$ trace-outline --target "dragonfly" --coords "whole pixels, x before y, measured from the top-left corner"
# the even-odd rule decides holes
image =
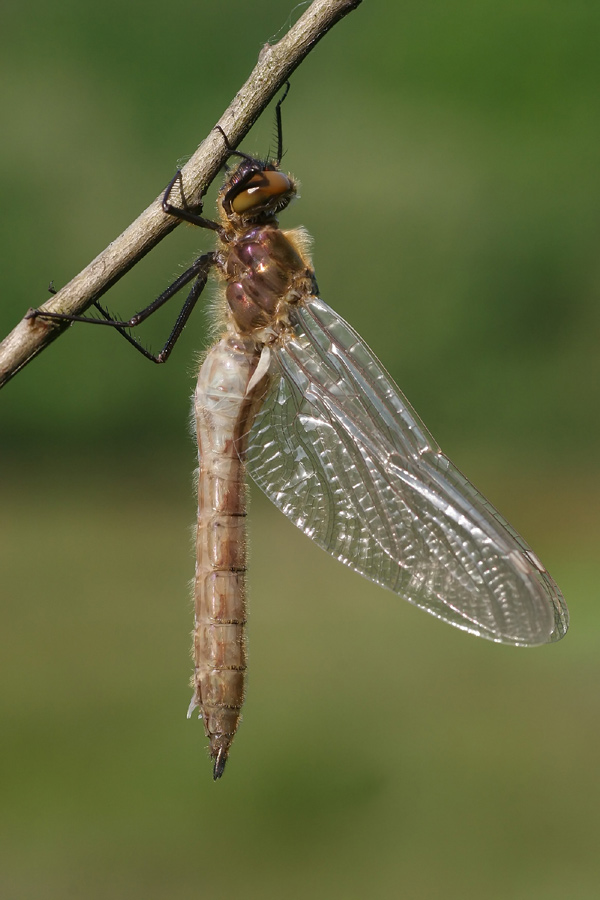
[[[162,204],[165,214],[216,232],[216,249],[199,256],[153,303],[127,321],[116,320],[96,301],[101,317],[67,316],[33,309],[28,315],[112,326],[151,361],[166,362],[212,272],[220,285],[215,311],[219,336],[200,366],[193,402],[199,456],[196,555],[193,695],[188,715],[198,708],[208,740],[215,781],[222,776],[240,720],[246,681],[246,472],[286,516],[321,548],[355,571],[455,627],[498,643],[530,647],[561,639],[568,629],[568,611],[560,590],[530,547],[445,455],[386,370],[352,327],[320,298],[309,252],[310,239],[304,229],[281,230],[277,218],[298,192],[294,178],[280,169],[283,152],[281,108],[290,84],[276,105],[277,154],[265,161],[232,148],[220,127],[230,157],[240,160],[228,173],[217,198],[218,222],[203,217],[202,201],[192,209],[185,202],[181,173],[177,172],[165,191]],[[154,356],[129,332],[191,282],[191,288],[163,349]],[[179,181],[182,207],[171,203],[173,187]]]

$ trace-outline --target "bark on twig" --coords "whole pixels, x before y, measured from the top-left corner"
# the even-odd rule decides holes
[[[231,145],[236,148],[276,93],[319,40],[339,21],[360,4],[362,0],[315,0],[298,21],[277,44],[264,46],[254,70],[218,122],[228,136]],[[135,221],[82,271],[40,308],[67,314],[80,314],[108,290],[158,243],[178,225],[178,221],[163,212],[161,207],[162,193]],[[22,320],[0,345],[0,387],[4,384],[65,330],[67,325],[37,318]],[[225,161],[227,152],[222,136],[213,128],[182,170],[184,195],[191,204],[212,181]]]

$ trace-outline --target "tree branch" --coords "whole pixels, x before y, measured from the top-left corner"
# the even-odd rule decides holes
[[[298,21],[278,43],[264,46],[254,70],[218,123],[227,135],[232,148],[239,144],[276,93],[319,40],[339,21],[360,4],[361,0],[315,0]],[[178,220],[164,213],[161,206],[162,194],[118,237],[83,270],[40,308],[72,315],[81,313],[108,290],[179,224]],[[0,387],[62,333],[68,325],[37,318],[22,320],[0,345]],[[213,180],[226,160],[227,150],[221,134],[213,129],[182,169],[183,191],[188,204],[192,205]]]

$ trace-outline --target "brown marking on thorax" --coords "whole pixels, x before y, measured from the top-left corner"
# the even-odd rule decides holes
[[[268,224],[253,227],[227,247],[223,271],[227,283],[225,294],[232,315],[242,334],[276,323],[283,301],[291,302],[306,292],[307,286],[313,288],[314,276],[312,270],[292,240],[275,225]]]

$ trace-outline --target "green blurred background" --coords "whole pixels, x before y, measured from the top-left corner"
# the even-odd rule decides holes
[[[200,722],[187,722],[189,656],[193,445],[186,431],[195,355],[206,343],[206,316],[197,312],[167,367],[153,367],[107,330],[74,327],[0,394],[1,804],[0,893],[6,898],[364,898],[597,898],[600,878],[599,685],[600,673],[599,288],[600,5],[587,2],[364,3],[315,49],[296,74],[284,110],[285,164],[303,182],[302,199],[283,216],[283,225],[305,224],[315,238],[314,259],[322,295],[358,329],[392,373],[449,455],[527,538],[560,583],[572,612],[572,630],[560,645],[529,651],[499,647],[450,629],[331,562],[262,498],[252,494],[250,680],[245,716],[224,780],[213,785]],[[46,298],[47,282],[67,282],[151,201],[208,131],[249,73],[263,43],[284,32],[292,2],[20,2],[2,8],[0,187],[2,210],[0,335]],[[128,316],[151,300],[211,240],[181,227],[110,293],[110,308]],[[247,137],[245,149],[264,155],[273,138],[272,109]],[[175,312],[143,328],[148,343],[160,347]]]

